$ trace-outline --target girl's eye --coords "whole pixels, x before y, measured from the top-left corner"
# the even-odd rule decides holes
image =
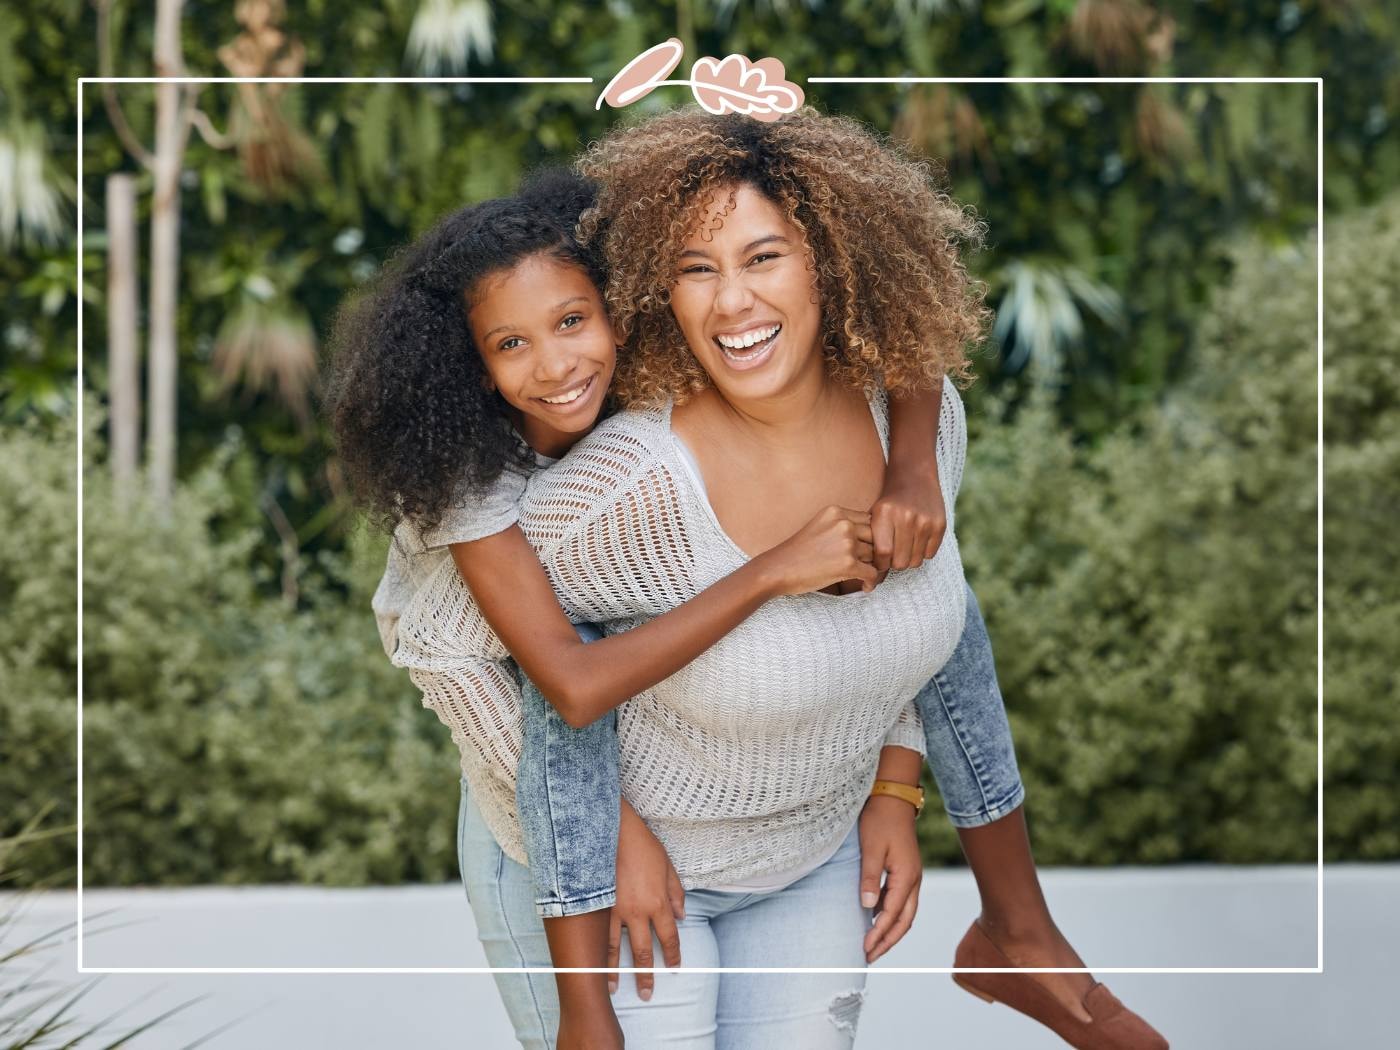
[[[509,337],[500,344],[498,349],[502,352],[513,350],[524,344],[524,340],[518,337]]]
[[[682,269],[682,274],[691,274],[713,272],[711,267],[706,264],[693,264]]]
[[[571,314],[563,318],[560,324],[560,328],[570,328],[575,327],[583,322],[584,318],[581,314]]]
[[[764,253],[754,257],[750,262],[750,265],[755,265],[775,259],[779,258],[778,253]]]

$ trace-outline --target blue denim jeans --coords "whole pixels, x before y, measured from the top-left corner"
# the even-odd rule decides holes
[[[659,1047],[693,1050],[848,1050],[853,1044],[866,984],[863,938],[870,928],[872,913],[859,904],[860,853],[858,831],[853,828],[834,856],[800,880],[780,890],[760,894],[697,890],[686,892],[685,917],[678,923],[682,970],[657,973],[653,997],[648,1002],[638,998],[634,980],[622,974],[613,1001],[629,1049]],[[859,973],[812,974],[688,973],[685,967],[838,967],[862,969]],[[622,938],[619,966],[634,966],[627,937]],[[660,943],[653,943],[653,958],[661,959]]]
[[[611,906],[615,899],[615,855],[620,803],[615,719],[612,713],[583,729],[572,729],[528,679],[522,677],[524,741],[517,783],[517,803],[536,888],[536,907],[544,917],[576,914]],[[926,754],[950,822],[960,828],[980,826],[1004,817],[1024,801],[1024,793],[986,627],[976,597],[968,586],[964,630],[951,657],[914,699],[924,725]],[[577,628],[586,641],[599,637],[596,628],[587,625]]]
[[[953,654],[914,699],[924,727],[927,762],[934,775],[946,813],[954,827],[967,828],[985,825],[1006,816],[1024,801],[1024,788],[1019,775],[1011,733],[997,678],[991,645],[976,596],[967,586],[965,627]]]
[[[457,842],[460,874],[489,967],[549,967],[553,965],[541,920],[533,905],[535,893],[530,870],[503,853],[470,797],[466,780],[462,779]],[[531,974],[493,973],[493,977],[520,1046],[526,1050],[552,1050],[558,1038],[559,1008],[555,978],[550,972]],[[469,1036],[462,1045],[472,1045]]]
[[[522,673],[523,734],[522,759],[517,770],[516,802],[535,886],[535,908],[545,918],[580,914],[609,907],[615,902],[615,861],[620,819],[620,795],[617,738],[614,711],[579,730],[570,726]],[[575,627],[584,642],[597,640],[602,634],[591,624]]]
[[[693,1050],[752,1050],[799,1047],[809,1050],[850,1050],[864,996],[865,974],[697,974],[683,970],[657,973],[653,998],[640,1000],[632,975],[621,974],[614,1004],[630,1050],[660,1047]],[[759,895],[693,889],[686,896],[686,918],[679,923],[683,967],[821,966],[863,968],[862,942],[871,914],[859,906],[859,844],[854,830],[831,859],[789,887]],[[534,881],[528,870],[502,853],[462,783],[458,843],[462,878],[488,962],[493,967],[549,967],[551,962],[541,920],[533,906]],[[547,974],[492,974],[520,1045],[527,1050],[545,1050],[555,1045],[560,1017],[554,976]],[[619,966],[633,966],[628,939],[624,936]],[[656,960],[662,958],[659,944],[653,945]]]

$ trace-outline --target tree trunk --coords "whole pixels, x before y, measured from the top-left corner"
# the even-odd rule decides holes
[[[183,105],[184,85],[162,82],[156,86],[156,134],[153,160],[154,190],[151,223],[151,245],[148,376],[148,465],[151,496],[159,510],[168,509],[173,488],[176,449],[177,343],[176,313],[178,292],[181,164],[189,129]],[[181,0],[157,0],[155,42],[155,73],[159,78],[183,75],[180,36]]]
[[[138,276],[135,178],[129,174],[113,174],[106,181],[106,202],[108,242],[108,369],[110,460],[116,498],[121,507],[129,503],[136,479],[140,425],[139,370],[137,339]]]

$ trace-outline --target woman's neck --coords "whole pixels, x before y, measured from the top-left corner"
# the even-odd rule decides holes
[[[728,397],[712,386],[705,394],[714,399],[711,409],[720,420],[755,444],[773,453],[781,453],[786,450],[809,447],[814,433],[820,433],[850,402],[852,393],[828,376],[823,362],[819,356],[814,362],[815,367],[806,371],[798,380],[776,395],[760,399],[745,400]]]

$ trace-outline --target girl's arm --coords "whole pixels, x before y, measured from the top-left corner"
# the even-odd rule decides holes
[[[915,567],[936,554],[946,529],[947,517],[940,481],[936,448],[943,397],[941,383],[931,391],[889,397],[890,432],[888,465],[881,497],[871,508],[876,569],[882,572]]]
[[[629,631],[586,644],[581,641],[559,603],[536,553],[517,525],[484,539],[451,545],[454,562],[490,625],[527,675],[570,725],[579,728],[680,670],[773,597],[816,590],[840,580],[860,579],[867,590],[874,585],[873,548],[868,514],[829,507],[787,541],[757,557],[682,605]]]

